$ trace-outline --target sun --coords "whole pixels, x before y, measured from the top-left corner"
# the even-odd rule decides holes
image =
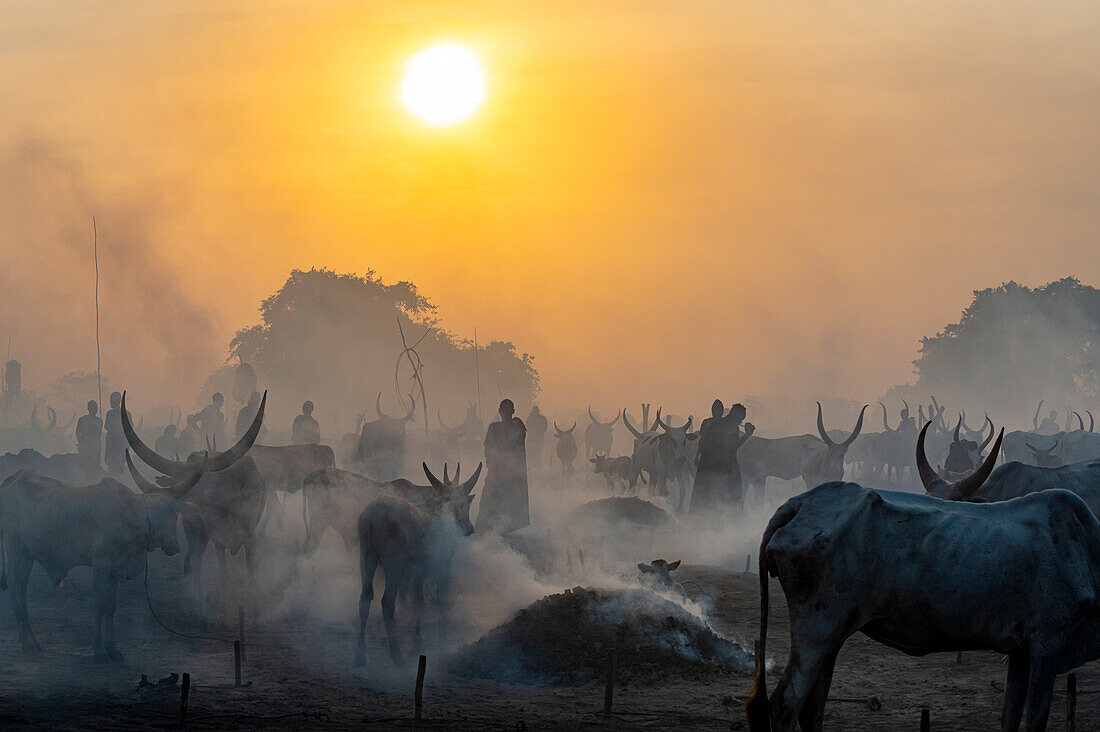
[[[412,56],[405,64],[405,74],[400,87],[400,100],[409,111],[433,127],[446,127],[462,122],[478,110],[486,97],[486,77],[479,58],[470,47],[448,43],[430,47]]]

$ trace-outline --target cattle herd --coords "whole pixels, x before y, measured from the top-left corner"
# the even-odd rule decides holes
[[[603,420],[592,409],[560,415],[549,433],[536,409],[528,419],[527,460],[533,491],[579,484],[591,499],[627,498],[655,506],[683,531],[696,519],[715,523],[776,504],[765,487],[798,480],[794,496],[775,509],[763,532],[758,556],[761,610],[756,679],[746,708],[750,730],[820,730],[836,658],[845,640],[856,632],[909,654],[986,649],[1008,659],[1001,728],[1045,729],[1055,676],[1100,656],[1100,441],[1091,411],[1054,413],[1026,429],[1005,432],[986,414],[977,428],[933,398],[914,415],[906,401],[893,419],[886,404],[864,405],[849,430],[828,430],[821,403],[816,406],[817,434],[763,436],[739,413],[723,442],[704,438],[732,413],[716,402],[710,421],[676,418],[642,403],[640,413],[622,407]],[[305,538],[296,550],[306,559],[316,553],[329,528],[360,565],[359,632],[347,659],[360,666],[370,660],[365,636],[378,568],[386,581],[380,604],[391,658],[400,665],[404,657],[395,611],[398,599],[408,599],[413,632],[418,637],[426,595],[445,610],[458,546],[473,534],[486,428],[474,403],[454,428],[436,411],[437,429],[411,429],[425,419],[410,396],[395,396],[404,409],[395,417],[384,409],[382,392],[375,399],[376,418],[325,444],[257,445],[268,409],[266,391],[248,427],[228,449],[219,452],[216,441],[182,456],[151,449],[145,440],[160,432],[131,417],[125,393],[120,409],[126,448],[123,474],[107,474],[100,464],[76,453],[71,422],[61,425],[55,410],[35,405],[23,423],[0,429],[0,534],[1,587],[9,593],[22,651],[43,654],[28,613],[28,580],[36,563],[57,587],[74,567],[91,567],[94,599],[94,659],[121,662],[114,621],[117,585],[148,573],[147,553],[179,554],[199,610],[214,614],[203,573],[205,551],[212,545],[219,564],[217,588],[227,585],[227,557],[242,551],[252,595],[263,596],[256,586],[262,539],[298,524]],[[769,694],[765,661],[770,576],[778,579],[791,615],[791,654],[774,689]],[[692,517],[696,476],[712,449],[737,473],[722,487],[728,515]],[[639,556],[635,580],[675,598],[687,598],[684,587],[670,576],[681,564]],[[286,510],[292,496],[301,501],[301,520]],[[616,425],[630,436],[617,452]],[[882,431],[865,429],[881,410]],[[464,477],[460,463],[476,467]]]

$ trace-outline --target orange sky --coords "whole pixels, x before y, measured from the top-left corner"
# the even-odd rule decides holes
[[[606,402],[604,408],[646,397],[701,413],[715,394],[828,392],[873,400],[889,385],[909,380],[919,338],[956,319],[971,290],[1014,278],[1032,285],[1069,274],[1100,284],[1100,44],[1100,7],[1094,3],[846,2],[753,3],[721,1],[375,3],[353,2],[0,2],[0,265],[0,336],[12,334],[32,389],[74,368],[94,369],[94,343],[73,292],[87,293],[86,220],[95,213],[111,273],[151,274],[140,283],[109,287],[141,315],[130,328],[125,310],[107,312],[105,371],[195,386],[217,365],[234,330],[257,320],[256,307],[296,267],[327,266],[343,272],[375,269],[386,281],[412,280],[440,307],[444,325],[462,336],[508,339],[535,356],[550,406]],[[466,124],[433,130],[400,109],[396,91],[406,57],[441,39],[477,48],[490,78],[486,106]],[[157,324],[177,335],[151,338]]]

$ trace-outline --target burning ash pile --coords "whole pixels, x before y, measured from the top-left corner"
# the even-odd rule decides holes
[[[616,680],[621,683],[654,683],[670,677],[697,678],[717,673],[752,671],[752,657],[739,646],[716,634],[706,623],[674,603],[650,591],[638,589],[601,590],[576,587],[561,594],[549,595],[527,607],[507,622],[461,650],[448,662],[451,672],[509,683],[544,685],[577,685],[604,678],[609,648],[615,648]]]

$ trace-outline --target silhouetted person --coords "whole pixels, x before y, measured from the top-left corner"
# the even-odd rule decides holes
[[[180,452],[180,440],[177,434],[177,426],[170,424],[164,428],[162,435],[155,440],[155,451],[160,455],[169,459],[176,459]]]
[[[212,396],[212,402],[204,408],[199,414],[200,428],[204,438],[208,438],[224,447],[226,443],[224,430],[225,426],[225,419],[222,409],[224,398],[220,392],[215,392]]]
[[[314,409],[313,402],[306,400],[302,406],[302,413],[296,416],[292,425],[292,444],[320,444],[321,440],[319,423],[312,416]]]
[[[476,527],[478,533],[493,531],[504,534],[530,525],[526,456],[525,446],[526,428],[522,420],[514,416],[514,404],[509,398],[500,402],[499,411],[501,421],[490,424],[485,437],[485,452],[487,471]]]
[[[689,512],[693,514],[701,514],[717,512],[724,513],[743,509],[744,497],[740,468],[737,458],[737,449],[755,432],[752,423],[745,423],[744,436],[739,428],[747,413],[743,404],[733,404],[727,416],[722,416],[723,407],[717,399],[712,406],[712,417],[708,419],[705,431],[701,430],[698,465],[691,500]]]
[[[1045,417],[1039,426],[1037,432],[1041,434],[1056,434],[1062,431],[1062,429],[1057,421],[1058,415],[1057,410],[1051,410],[1049,416]]]
[[[101,465],[103,421],[97,416],[98,410],[98,403],[94,400],[87,402],[87,414],[80,417],[76,424],[75,435],[77,442],[77,451],[80,456],[94,462],[97,466]]]
[[[528,432],[532,464],[536,466],[540,466],[543,454],[545,436],[548,429],[548,422],[545,416],[540,412],[539,408],[536,404],[532,408],[527,419],[526,425]]]
[[[186,422],[186,426],[179,436],[179,452],[181,459],[186,459],[191,453],[205,449],[204,441],[200,428],[200,419],[198,414],[187,415]]]
[[[235,436],[238,440],[242,437],[251,425],[258,411],[261,400],[261,394],[257,391],[253,391],[250,395],[246,404],[238,412],[235,425]],[[266,426],[262,425],[260,431],[258,440],[266,433]]]
[[[711,416],[703,420],[700,424],[699,434],[700,440],[704,436],[706,432],[715,420],[719,420],[723,418],[725,411],[724,405],[720,399],[715,399],[712,405]],[[696,458],[698,461],[698,453]]]
[[[110,395],[110,408],[106,414],[104,422],[105,432],[105,452],[104,456],[107,472],[113,476],[119,476],[123,474],[125,469],[125,452],[127,448],[127,441],[122,427],[121,406],[122,394],[117,391]]]

